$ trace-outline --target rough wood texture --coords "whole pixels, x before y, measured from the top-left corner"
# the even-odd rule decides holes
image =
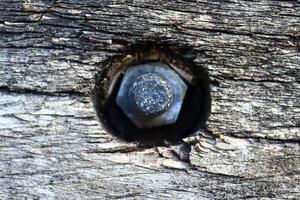
[[[0,195],[0,199],[203,199],[233,199],[241,198],[296,199],[300,198],[300,29],[300,4],[296,1],[151,1],[27,0],[0,0]],[[191,153],[187,150],[188,144],[144,149],[135,144],[128,144],[118,141],[105,131],[98,121],[89,95],[94,85],[94,75],[105,59],[123,52],[127,48],[122,45],[147,42],[154,41],[165,43],[169,46],[188,48],[196,55],[195,62],[209,70],[212,90],[212,111],[206,132],[199,132],[185,140],[191,147]]]

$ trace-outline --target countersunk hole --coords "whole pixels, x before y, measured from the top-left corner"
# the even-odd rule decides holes
[[[181,57],[181,51],[175,51],[161,47],[160,48],[147,46],[147,48],[132,48],[133,50],[124,56],[120,56],[109,59],[102,68],[106,69],[99,72],[95,77],[96,85],[94,91],[94,103],[99,119],[107,131],[120,139],[128,142],[137,141],[144,144],[152,144],[163,145],[165,141],[172,143],[181,143],[182,139],[194,133],[200,129],[205,129],[207,120],[210,112],[211,102],[208,71],[202,67],[195,64],[192,59]],[[122,110],[116,103],[116,97],[122,81],[124,72],[130,66],[142,63],[152,62],[159,61],[169,65],[178,73],[188,86],[187,92],[178,118],[176,123],[153,128],[141,129],[134,125]],[[146,51],[145,49],[151,49]]]

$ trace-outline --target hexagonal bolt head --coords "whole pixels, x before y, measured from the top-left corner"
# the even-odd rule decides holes
[[[181,109],[186,92],[187,86],[178,74],[167,65],[159,62],[152,63],[142,64],[128,68],[123,78],[116,100],[118,105],[132,122],[138,127],[142,129],[151,128],[171,124],[176,122]]]

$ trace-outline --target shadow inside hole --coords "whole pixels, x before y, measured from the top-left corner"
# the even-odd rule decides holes
[[[205,127],[205,123],[208,118],[210,110],[210,92],[208,72],[200,67],[194,68],[193,76],[194,76],[195,83],[191,84],[186,81],[188,88],[183,104],[176,123],[158,127],[146,129],[141,129],[135,126],[116,103],[117,94],[122,81],[122,77],[120,77],[108,99],[102,104],[101,103],[104,97],[104,92],[98,87],[95,88],[95,105],[99,118],[106,129],[112,134],[121,139],[129,142],[136,141],[146,144],[163,144],[165,140],[174,143],[182,142],[182,138],[186,137],[198,130]],[[100,77],[97,81],[97,85],[100,85],[102,81]]]

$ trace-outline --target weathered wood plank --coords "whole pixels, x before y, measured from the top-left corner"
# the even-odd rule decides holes
[[[298,66],[300,61],[299,42],[299,5],[293,2],[251,3],[250,10],[248,3],[244,2],[240,5],[232,3],[219,4],[204,2],[182,2],[175,6],[167,2],[159,9],[151,4],[137,2],[123,6],[117,2],[112,3],[104,2],[91,6],[91,2],[87,1],[75,4],[75,2],[33,1],[24,3],[23,8],[19,2],[8,4],[3,3],[15,12],[22,13],[23,20],[16,18],[12,15],[3,15],[1,49],[0,60],[2,68],[0,72],[0,85],[15,90],[29,90],[45,92],[60,92],[69,91],[84,93],[90,91],[93,87],[93,79],[95,72],[106,58],[117,53],[109,53],[116,48],[111,43],[116,40],[130,41],[153,40],[167,41],[172,45],[187,46],[197,51],[196,62],[209,69],[212,81],[215,85],[212,95],[213,109],[210,123],[211,131],[217,134],[222,133],[267,138],[280,139],[299,139],[299,87],[300,70]],[[32,12],[38,12],[41,16],[38,21],[31,16]],[[155,29],[154,33],[147,28]],[[126,30],[130,28],[130,35]],[[234,119],[227,119],[233,115]],[[125,34],[120,34],[121,29]],[[196,10],[194,6],[201,8]],[[13,11],[9,10],[4,13]]]
[[[0,168],[1,198],[54,198],[59,199],[75,197],[76,198],[111,197],[130,198],[171,198],[178,197],[195,199],[200,198],[241,198],[253,196],[287,198],[292,194],[299,195],[299,170],[300,158],[299,151],[300,147],[298,143],[278,142],[272,142],[265,140],[246,139],[227,137],[216,139],[205,137],[190,138],[191,141],[197,141],[191,152],[191,163],[180,160],[180,153],[179,146],[161,147],[154,149],[143,149],[134,144],[127,144],[117,141],[104,131],[96,118],[96,114],[87,97],[71,95],[53,96],[34,94],[22,94],[1,92],[0,105],[1,132],[0,137],[1,161]]]
[[[131,1],[26,0],[22,1],[0,0],[0,199],[93,199],[97,198],[156,199],[228,199],[247,198],[300,199],[300,107],[300,5],[298,1]],[[144,149],[137,144],[129,144],[119,141],[104,130],[96,115],[90,95],[95,83],[94,78],[96,72],[103,69],[103,61],[112,56],[124,53],[132,45],[150,41],[165,44],[173,50],[188,49],[195,62],[208,69],[211,81],[212,109],[207,128],[184,140],[188,144]],[[191,145],[191,152],[184,148]]]

